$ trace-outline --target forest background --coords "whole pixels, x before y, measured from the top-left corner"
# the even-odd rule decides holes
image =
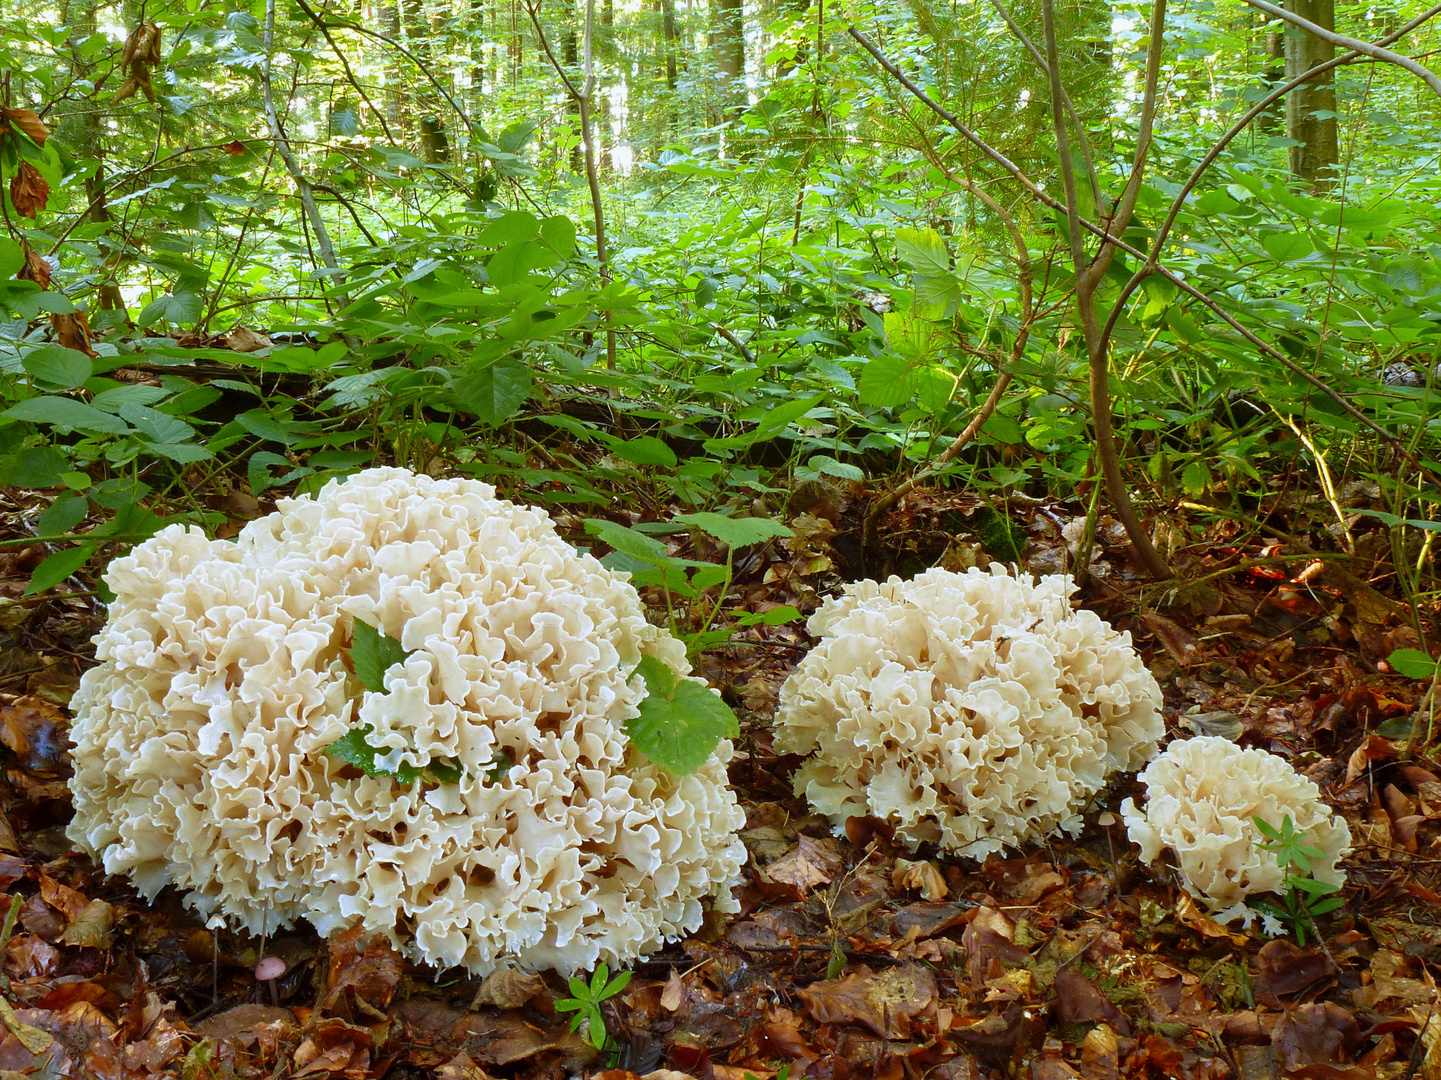
[[[876,546],[880,517],[920,475],[996,497],[1088,494],[1099,477],[1145,571],[1160,579],[1187,537],[1142,527],[1130,495],[1244,522],[1300,476],[1315,480],[1346,535],[1342,488],[1363,480],[1399,545],[1432,519],[1438,262],[1436,219],[1438,79],[1377,41],[1426,57],[1434,13],[1401,5],[1121,4],[794,5],[437,3],[398,2],[320,10],[307,4],[10,5],[0,31],[8,130],[0,147],[6,200],[1,479],[28,487],[70,486],[42,521],[44,537],[71,538],[91,515],[123,514],[46,564],[33,589],[60,583],[110,540],[130,541],[175,518],[224,523],[195,493],[217,486],[257,496],[385,457],[424,468],[439,460],[550,503],[605,507],[620,483],[690,506],[791,499],[797,485],[876,484],[854,562],[893,564]],[[1414,593],[1426,559],[1406,558],[1396,572]]]

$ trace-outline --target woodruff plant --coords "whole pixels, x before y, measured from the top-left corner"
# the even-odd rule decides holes
[[[1324,852],[1303,843],[1304,835],[1296,830],[1290,816],[1286,815],[1279,830],[1258,816],[1253,816],[1253,823],[1269,842],[1259,845],[1260,849],[1274,854],[1285,875],[1286,890],[1278,905],[1263,901],[1251,903],[1252,907],[1289,925],[1299,945],[1304,945],[1307,927],[1319,938],[1315,923],[1317,917],[1335,910],[1344,903],[1344,898],[1338,895],[1339,885],[1317,880],[1311,876],[1310,860],[1324,857]]]

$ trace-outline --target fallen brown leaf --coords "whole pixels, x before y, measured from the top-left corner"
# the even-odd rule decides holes
[[[935,1008],[938,985],[930,969],[918,964],[907,963],[875,973],[865,966],[841,979],[814,983],[798,992],[814,1019],[824,1023],[859,1023],[887,1040],[909,1038],[912,1018]]]

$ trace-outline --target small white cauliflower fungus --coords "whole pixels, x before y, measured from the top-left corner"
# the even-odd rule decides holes
[[[1285,891],[1285,874],[1273,853],[1260,849],[1268,841],[1252,821],[1256,815],[1279,831],[1287,815],[1307,846],[1323,851],[1323,858],[1309,860],[1314,879],[1341,886],[1345,876],[1335,863],[1350,848],[1350,833],[1346,821],[1321,802],[1319,788],[1280,757],[1258,749],[1243,749],[1222,736],[1202,736],[1174,742],[1138,776],[1148,791],[1144,813],[1128,798],[1121,808],[1130,839],[1139,845],[1144,862],[1154,861],[1165,846],[1173,851],[1185,887],[1205,903],[1218,921],[1229,923],[1241,919],[1248,927],[1256,913],[1243,902],[1246,895]]]
[[[1072,611],[1068,601],[1077,586],[1065,575],[1044,576],[1036,585],[1009,577],[999,564],[987,573],[973,567],[965,575],[934,568],[909,581],[855,582],[813,615],[807,628],[822,640],[781,688],[776,750],[811,756],[796,775],[795,789],[840,829],[849,816],[873,816],[891,824],[910,847],[931,841],[956,854],[976,857],[1044,838],[1059,828],[1078,832],[1082,809],[1117,770],[1134,770],[1154,756],[1163,731],[1160,690],[1129,641],[1089,610]]]
[[[644,654],[661,660],[680,676],[690,671],[682,644],[647,622],[633,586],[559,539],[546,513],[498,499],[489,485],[384,468],[330,483],[316,497],[281,500],[275,513],[247,524],[235,542],[209,541],[199,529],[171,526],[111,565],[106,579],[116,598],[96,642],[99,666],[86,673],[74,699],[75,817],[67,835],[113,874],[129,874],[147,897],[174,883],[204,917],[218,912],[256,932],[305,918],[323,935],[358,924],[387,935],[413,959],[485,974],[505,964],[569,974],[603,961],[621,965],[700,925],[703,897],[718,893],[716,908],[735,911],[729,891],[744,858],[741,812],[725,778],[729,741],[690,776],[669,774],[629,744],[624,726],[647,691],[633,671]],[[408,655],[385,671],[383,693],[364,690],[348,667],[358,620],[397,640]],[[362,774],[324,750],[362,725],[380,768],[438,768],[411,782]]]

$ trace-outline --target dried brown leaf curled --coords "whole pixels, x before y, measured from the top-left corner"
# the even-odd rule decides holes
[[[27,161],[21,161],[16,175],[11,181],[10,196],[17,213],[22,217],[35,218],[38,211],[44,208],[48,200],[49,192],[49,185],[36,167]]]
[[[16,108],[0,108],[0,116],[3,116],[7,129],[14,129],[21,132],[39,146],[43,146],[50,133],[46,126],[36,113],[31,110]]]

